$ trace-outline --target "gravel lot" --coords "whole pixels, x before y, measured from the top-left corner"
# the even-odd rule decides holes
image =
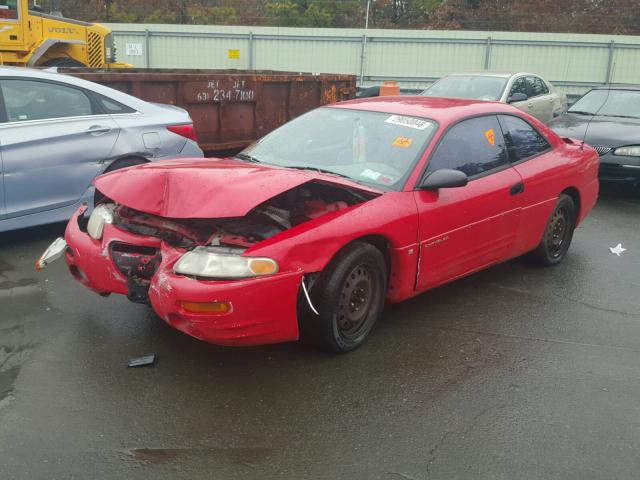
[[[224,348],[201,343],[166,326],[147,308],[118,297],[101,298],[73,281],[62,261],[37,275],[32,264],[48,244],[64,230],[62,225],[0,234],[0,476],[3,480],[92,478],[323,479],[637,479],[640,468],[640,192],[607,187],[593,213],[577,231],[567,261],[556,268],[537,268],[517,259],[387,309],[380,324],[363,348],[344,356],[325,354],[298,343],[243,349]],[[128,358],[154,352],[158,359],[153,367],[126,369]],[[627,250],[618,258],[608,250],[620,242]]]

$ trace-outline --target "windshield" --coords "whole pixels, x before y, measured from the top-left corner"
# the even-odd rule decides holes
[[[633,118],[640,118],[640,91],[628,90],[612,90],[601,89],[590,91],[573,104],[567,111],[578,114],[592,115],[596,114],[606,116],[611,116]]]
[[[0,19],[18,19],[17,8],[17,0],[0,0]]]
[[[484,100],[499,100],[507,82],[507,78],[487,76],[470,76],[455,75],[442,78],[427,89],[422,94],[426,96],[441,97],[462,98]]]
[[[325,107],[311,111],[280,127],[243,151],[239,156],[246,160],[292,168],[317,170],[344,176],[354,181],[392,190],[400,191],[437,127],[434,120],[384,113]]]

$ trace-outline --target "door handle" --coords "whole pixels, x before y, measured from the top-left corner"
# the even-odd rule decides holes
[[[111,131],[111,128],[107,126],[95,125],[93,125],[86,130],[85,133],[90,135],[97,136],[105,134]]]
[[[533,102],[532,104],[531,102],[527,104],[528,109],[529,108],[532,108],[533,106]]]
[[[519,182],[511,187],[510,190],[510,195],[517,195],[523,193],[525,189],[524,183],[523,182]]]

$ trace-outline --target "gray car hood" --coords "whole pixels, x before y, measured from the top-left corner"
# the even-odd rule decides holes
[[[549,123],[549,127],[561,137],[568,137],[584,141],[590,145],[617,147],[627,145],[640,145],[640,120],[615,117],[579,115],[568,113],[553,120]],[[587,128],[587,124],[589,124],[586,138],[584,133]]]

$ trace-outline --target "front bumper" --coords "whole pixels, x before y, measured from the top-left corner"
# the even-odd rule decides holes
[[[636,157],[614,155],[611,150],[600,157],[600,165],[599,176],[600,180],[605,182],[628,183],[638,183],[640,180],[640,158]]]
[[[137,235],[123,231],[110,224],[105,225],[103,239],[97,241],[81,230],[77,219],[84,212],[85,206],[76,212],[69,222],[65,234],[67,245],[66,259],[72,274],[81,283],[94,291],[103,295],[110,293],[129,295],[131,282],[120,270],[113,260],[111,247],[114,242],[138,247],[159,248],[161,255],[161,260],[150,281],[149,290],[149,300],[156,313],[166,322],[177,329],[194,337],[214,344],[240,346],[246,346],[298,340],[297,307],[298,294],[303,275],[302,271],[284,272],[269,276],[236,281],[203,281],[177,275],[173,271],[173,265],[184,252],[154,238]],[[230,302],[232,310],[223,314],[194,313],[184,310],[181,302],[211,302],[216,301]]]
[[[640,166],[632,165],[619,164],[605,163],[601,163],[599,173],[600,180],[604,182],[629,183],[640,183]]]

